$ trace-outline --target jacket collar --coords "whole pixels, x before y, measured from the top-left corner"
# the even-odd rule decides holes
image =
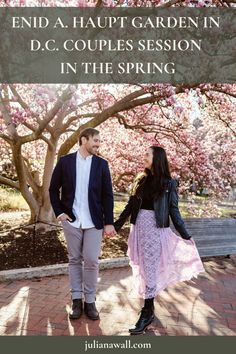
[[[89,189],[91,185],[91,184],[96,178],[96,172],[99,159],[98,156],[94,155],[93,154],[92,158],[90,174],[89,181]],[[73,164],[72,173],[72,179],[73,189],[75,189],[76,185],[76,167],[77,155],[78,151],[75,151],[77,152],[71,154],[72,156],[72,166]]]

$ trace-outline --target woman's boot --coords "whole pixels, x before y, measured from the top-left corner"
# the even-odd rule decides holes
[[[137,334],[142,334],[145,330],[152,322],[154,318],[154,310],[153,299],[145,299],[145,304],[141,311],[140,317],[139,318],[134,328],[129,329],[130,334],[134,335]]]

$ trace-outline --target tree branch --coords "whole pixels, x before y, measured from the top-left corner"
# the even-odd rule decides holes
[[[8,178],[4,177],[0,175],[0,183],[4,185],[8,186],[12,188],[14,188],[18,190],[20,190],[20,188],[19,183],[12,180]]]
[[[37,140],[41,135],[44,130],[57,113],[65,103],[67,101],[72,97],[73,93],[70,89],[70,87],[68,87],[62,94],[57,101],[54,106],[54,108],[53,106],[42,121],[41,119],[39,126],[35,132],[33,133],[19,138],[19,144],[23,144],[32,141]]]
[[[29,106],[28,105],[22,98],[16,89],[11,83],[9,86],[13,94],[17,99],[18,103],[20,104],[22,108],[26,110],[30,110]]]
[[[210,102],[212,106],[212,109],[215,111],[216,115],[221,122],[223,122],[224,125],[232,132],[234,136],[236,136],[236,132],[232,129],[230,125],[225,119],[221,117],[220,113],[218,113],[216,108],[215,107],[213,102],[212,101],[211,97],[210,97],[205,93],[206,96]]]
[[[49,148],[53,149],[54,145],[53,147],[53,142],[49,139],[42,135],[41,134],[40,139],[43,140],[49,147]]]
[[[116,114],[120,124],[125,125],[123,126],[127,129],[139,129],[146,133],[156,133],[156,137],[158,133],[159,134],[162,134],[167,136],[172,139],[176,142],[180,142],[190,150],[191,150],[190,146],[177,134],[177,129],[174,128],[176,127],[171,128],[158,124],[159,125],[149,124],[139,124],[131,125],[126,122],[125,117],[120,114]]]
[[[163,4],[156,6],[159,8],[167,8],[172,6],[178,3],[181,3],[185,1],[186,0],[171,0]]]
[[[14,139],[18,138],[18,135],[15,126],[12,122],[12,121],[11,117],[3,100],[4,99],[2,95],[1,90],[0,91],[0,109],[2,113],[3,117],[4,120],[8,131],[10,136]]]
[[[118,101],[110,107],[105,109],[104,110],[104,111],[99,114],[94,118],[88,122],[82,125],[63,143],[60,148],[58,153],[58,157],[65,154],[77,143],[80,132],[84,129],[88,127],[95,127],[99,125],[117,112],[130,109],[130,108],[134,108],[136,105],[150,103],[154,102],[158,98],[151,96],[153,97],[148,97],[143,99],[140,104],[137,99],[138,104],[135,104],[134,101],[128,102],[127,100],[123,99],[122,99]],[[140,94],[141,96],[145,91],[144,90],[140,90]],[[134,93],[134,96],[137,97],[137,93]]]
[[[39,191],[40,187],[36,182],[30,170],[30,164],[27,158],[25,157],[23,157],[24,165],[24,170],[26,174],[28,183],[34,192],[35,194],[39,194]]]
[[[88,122],[80,126],[61,146],[58,153],[58,159],[62,155],[67,154],[72,147],[77,143],[80,132],[84,129],[90,127],[95,127],[99,125],[105,121],[110,117],[114,116],[117,113],[124,111],[129,110],[136,107],[151,103],[155,103],[166,97],[165,96],[165,93],[163,94],[159,92],[157,95],[155,95],[145,91],[146,90],[142,89],[134,92],[117,101],[111,106],[105,109],[94,118]],[[180,85],[176,86],[176,94],[183,92],[187,88],[193,88],[198,86],[193,84],[191,85]],[[145,95],[146,97],[138,99],[138,97]]]
[[[99,113],[87,113],[85,114],[80,114],[76,116],[72,116],[69,118],[68,119],[66,123],[64,124],[63,125],[63,131],[67,130],[72,123],[77,120],[85,118],[92,118],[96,117]]]
[[[215,87],[214,87],[210,89],[201,89],[202,94],[203,93],[211,91],[214,91],[226,94],[226,95],[236,98],[236,93],[232,93],[228,91]]]
[[[8,143],[11,144],[12,140],[10,137],[2,133],[0,133],[0,139],[2,139]]]

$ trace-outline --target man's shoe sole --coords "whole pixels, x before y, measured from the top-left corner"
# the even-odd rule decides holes
[[[80,318],[82,314],[78,316],[74,316],[69,314],[69,318],[72,319],[79,319]]]
[[[69,314],[69,318],[72,319],[78,319],[82,316],[83,312],[83,311],[78,315],[74,315],[70,313]]]

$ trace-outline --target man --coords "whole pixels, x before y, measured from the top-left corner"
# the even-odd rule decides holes
[[[99,315],[95,304],[98,273],[98,258],[100,254],[103,231],[106,236],[112,236],[116,233],[113,224],[113,195],[111,178],[107,161],[96,155],[100,144],[100,138],[99,131],[93,128],[87,128],[79,135],[79,151],[69,154],[60,158],[53,172],[49,190],[51,203],[56,216],[61,221],[63,228],[67,244],[69,263],[69,275],[71,290],[71,295],[73,303],[69,316],[72,320],[80,317],[83,311],[83,296],[84,298],[84,312],[90,319],[95,320],[99,319]]]

